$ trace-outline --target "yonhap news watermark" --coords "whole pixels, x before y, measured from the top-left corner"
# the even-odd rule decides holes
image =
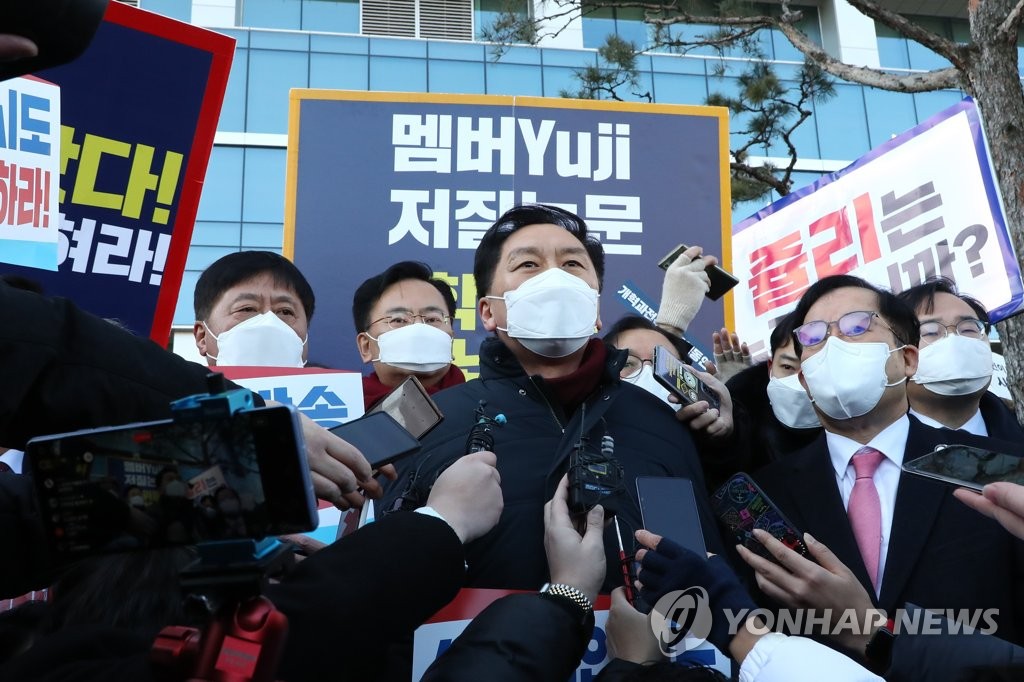
[[[664,655],[677,654],[695,647],[707,639],[719,619],[725,619],[729,638],[744,628],[755,636],[774,632],[811,637],[869,636],[882,626],[888,626],[894,635],[997,634],[999,609],[946,609],[900,608],[890,615],[880,609],[763,609],[723,609],[713,613],[710,607],[707,592],[700,586],[667,593],[657,601],[649,616],[649,623]]]

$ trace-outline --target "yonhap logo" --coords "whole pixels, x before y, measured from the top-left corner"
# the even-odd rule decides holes
[[[699,586],[667,593],[658,600],[650,614],[649,623],[663,654],[669,656],[697,645],[704,641],[711,632],[712,618],[707,591]],[[682,641],[682,650],[678,648]],[[689,636],[691,641],[684,641]]]

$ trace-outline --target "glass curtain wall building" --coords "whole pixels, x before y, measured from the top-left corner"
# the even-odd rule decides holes
[[[521,0],[523,9],[563,30],[533,46],[511,47],[498,61],[480,35],[510,0],[141,0],[140,7],[225,33],[238,42],[174,321],[177,329],[191,329],[193,318],[191,297],[198,274],[219,256],[242,249],[282,250],[289,89],[299,87],[359,90],[543,96],[556,97],[578,85],[573,71],[597,63],[597,50],[610,32],[645,45],[649,32],[638,9],[601,10],[570,20],[557,16],[552,2]],[[960,91],[946,91],[907,95],[836,82],[836,97],[818,106],[795,137],[799,155],[795,187],[807,184],[824,172],[838,170],[860,155],[962,98]],[[847,61],[902,72],[931,69],[944,64],[935,54],[864,17],[842,0],[825,0],[803,7],[803,28],[831,53]],[[684,56],[662,52],[645,53],[638,61],[642,88],[656,103],[703,104],[709,94],[734,92],[745,57],[737,51],[720,58],[708,50],[697,50]],[[762,30],[758,44],[783,79],[794,79],[803,60],[781,34]],[[954,40],[966,37],[966,18],[921,15],[918,22]],[[766,202],[733,207],[734,223],[747,216]],[[689,26],[677,29],[692,35],[702,28]],[[777,5],[764,4],[758,11],[779,11]],[[782,154],[769,148],[766,157]]]

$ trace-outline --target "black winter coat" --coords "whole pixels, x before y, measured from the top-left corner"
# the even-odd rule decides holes
[[[642,527],[635,486],[636,476],[672,476],[692,479],[707,550],[720,553],[723,545],[709,505],[700,461],[690,433],[666,404],[645,390],[619,380],[619,369],[625,361],[626,352],[609,347],[606,368],[598,387],[574,414],[565,416],[556,400],[548,394],[543,378],[527,376],[518,361],[498,338],[486,339],[480,349],[481,378],[437,393],[434,398],[446,419],[422,440],[422,452],[401,464],[397,481],[387,486],[381,508],[386,509],[407,489],[412,474],[420,481],[435,480],[437,473],[466,452],[466,442],[479,401],[485,400],[488,415],[504,414],[508,423],[492,431],[505,506],[497,528],[467,546],[468,569],[466,587],[538,590],[549,578],[543,543],[543,508],[567,470],[570,453],[583,434],[595,449],[605,434],[615,438],[615,456],[625,469],[625,496],[617,506],[626,552],[631,553],[633,531]],[[603,592],[622,584],[615,528],[610,526],[604,535],[609,567]]]

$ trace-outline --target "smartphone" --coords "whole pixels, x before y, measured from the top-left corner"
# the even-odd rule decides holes
[[[940,445],[932,452],[903,464],[903,471],[971,489],[980,492],[986,484],[1003,481],[1024,485],[1024,457],[992,451],[965,445]]]
[[[712,300],[717,300],[734,287],[739,284],[739,280],[716,264],[705,269],[710,279],[710,287],[705,296]],[[665,271],[689,246],[681,243],[659,261],[658,266]]]
[[[420,443],[387,412],[374,412],[329,430],[360,450],[373,470],[420,451]]]
[[[700,379],[693,368],[675,357],[664,347],[657,345],[654,349],[654,378],[667,389],[676,395],[686,404],[693,404],[699,401],[707,401],[710,408],[720,409],[720,400],[717,394]]]
[[[672,540],[703,557],[707,555],[692,482],[687,478],[664,477],[637,477],[636,484],[643,528],[653,533]]]
[[[386,412],[416,439],[420,439],[443,420],[443,415],[416,376],[409,377],[369,409],[367,413]]]
[[[0,63],[0,80],[22,75],[62,64],[72,60],[84,52],[99,27],[110,0],[4,0],[0,5],[0,24],[4,32],[24,36],[36,43],[38,54],[34,57]]]
[[[296,410],[292,406],[281,405],[241,411],[221,420],[172,421],[168,420],[40,437],[27,443],[25,460],[36,487],[50,552],[57,564],[98,553],[303,532],[317,527],[317,507]]]
[[[785,545],[806,558],[811,559],[801,533],[782,513],[747,474],[740,472],[732,477],[711,496],[712,509],[719,519],[743,546],[757,554],[772,561],[776,561],[764,546],[753,537],[753,530],[758,529],[766,531]]]

